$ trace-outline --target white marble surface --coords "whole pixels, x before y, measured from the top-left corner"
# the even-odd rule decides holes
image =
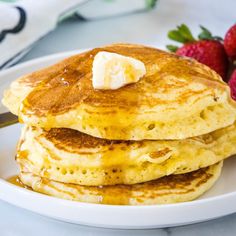
[[[166,0],[159,0],[156,9],[150,12],[104,20],[85,22],[72,19],[66,21],[59,25],[57,29],[42,39],[22,61],[53,53],[81,48],[87,48],[115,42],[128,42],[143,43],[155,45],[164,45],[168,42],[166,35],[168,30],[183,22],[187,23],[192,28],[194,33],[198,32],[198,25],[201,24],[209,28],[215,34],[223,36],[227,28],[235,22],[235,17],[236,1],[234,0]],[[29,212],[4,203],[0,201],[0,235],[3,236],[37,236],[48,235],[52,236],[81,235],[87,235],[91,236],[96,235],[156,235],[165,236],[172,235],[176,236],[199,235],[203,236],[208,235],[220,236],[222,235],[227,236],[236,235],[236,214],[208,222],[187,226],[173,228],[150,230],[115,230],[101,229],[81,226],[55,221]]]

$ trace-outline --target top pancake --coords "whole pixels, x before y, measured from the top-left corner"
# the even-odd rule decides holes
[[[116,44],[105,47],[97,48],[87,52],[73,56],[55,65],[23,77],[12,83],[10,89],[5,92],[3,102],[14,114],[19,115],[21,121],[30,125],[46,128],[56,128],[61,127],[75,129],[96,137],[115,140],[170,139],[181,139],[201,135],[232,124],[236,116],[235,102],[230,97],[229,87],[222,81],[219,75],[205,66],[195,61],[155,49],[138,45],[122,44]],[[139,59],[145,64],[147,73],[139,82],[114,90],[95,90],[92,86],[92,68],[93,58],[100,51],[113,52]]]

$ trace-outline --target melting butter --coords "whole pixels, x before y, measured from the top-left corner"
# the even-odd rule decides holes
[[[107,90],[111,89],[112,90],[120,88],[128,84],[137,82],[142,77],[146,74],[146,70],[145,66],[143,62],[134,58],[125,56],[119,54],[102,51],[98,52],[94,58],[92,71],[93,70],[92,84],[95,89],[103,89]]]

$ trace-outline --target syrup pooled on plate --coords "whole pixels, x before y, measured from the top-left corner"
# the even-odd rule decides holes
[[[19,187],[24,188],[31,190],[32,189],[28,187],[22,183],[18,175],[13,175],[15,176],[12,176],[6,179],[6,181],[14,185]]]

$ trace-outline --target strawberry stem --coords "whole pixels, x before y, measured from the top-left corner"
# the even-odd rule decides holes
[[[166,48],[171,52],[176,52],[178,49],[178,47],[174,45],[166,45]]]

